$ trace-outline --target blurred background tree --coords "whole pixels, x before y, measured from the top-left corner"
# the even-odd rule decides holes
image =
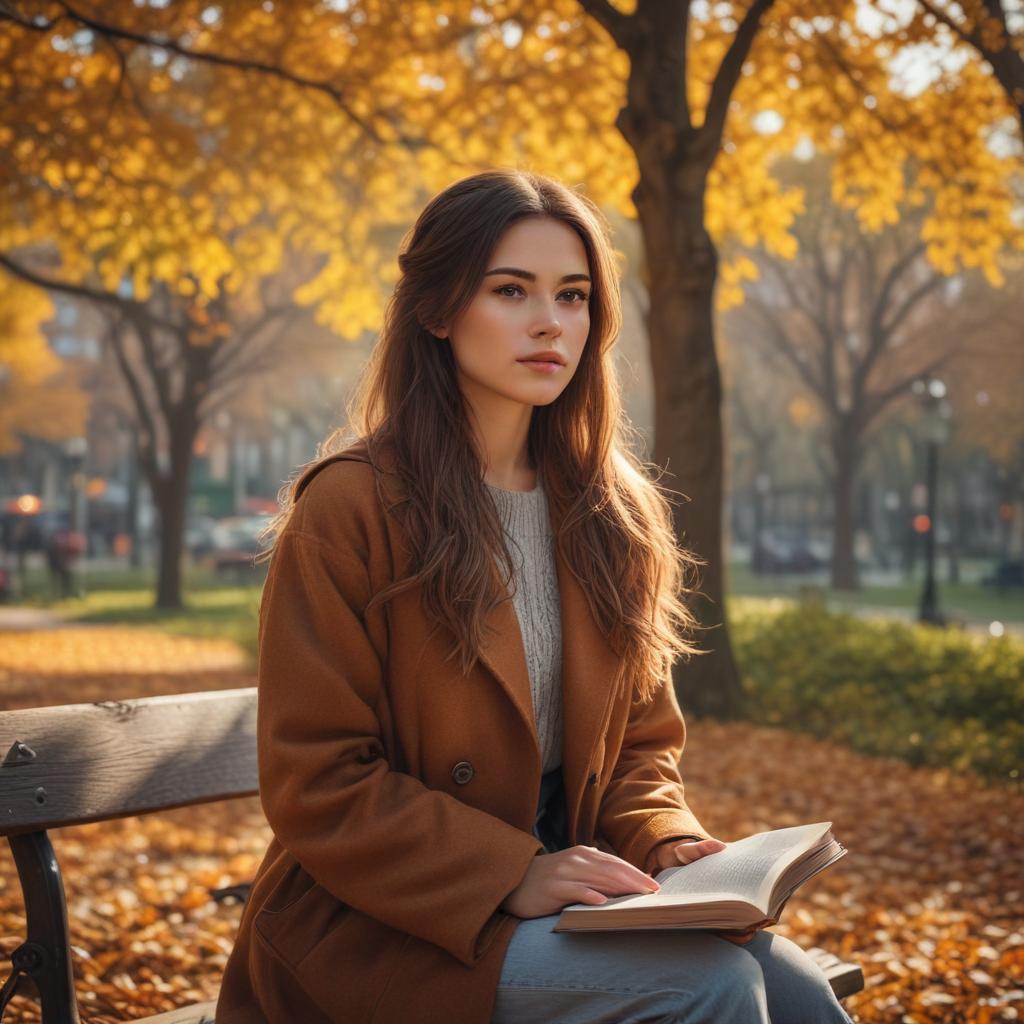
[[[751,338],[763,360],[781,362],[816,403],[827,425],[828,473],[834,512],[830,585],[840,589],[856,589],[858,584],[854,545],[854,498],[857,473],[882,415],[894,403],[908,402],[915,381],[951,368],[952,356],[960,354],[966,364],[978,363],[979,348],[1017,303],[1010,290],[985,287],[985,296],[959,297],[967,272],[949,277],[929,264],[921,228],[932,207],[932,193],[921,190],[901,204],[898,221],[872,232],[861,229],[852,210],[832,203],[830,175],[825,161],[777,163],[780,178],[801,184],[806,205],[793,230],[800,249],[791,261],[769,253],[751,251],[747,254],[758,270],[759,280],[745,284],[745,302],[725,316],[731,334]]]

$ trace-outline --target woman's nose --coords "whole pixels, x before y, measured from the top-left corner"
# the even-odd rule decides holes
[[[550,311],[544,311],[537,315],[534,326],[534,334],[552,335],[556,336],[561,333],[561,327],[556,315]]]

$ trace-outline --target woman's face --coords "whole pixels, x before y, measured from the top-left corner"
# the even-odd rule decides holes
[[[576,371],[589,331],[590,270],[584,245],[578,234],[562,221],[546,216],[526,216],[510,226],[497,243],[478,291],[454,321],[435,330],[438,337],[449,337],[457,367],[459,382],[464,394],[477,409],[502,401],[529,406],[548,405],[562,393]],[[545,350],[554,353],[555,364],[530,364],[525,358]]]

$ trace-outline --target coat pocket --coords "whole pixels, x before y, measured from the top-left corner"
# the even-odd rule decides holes
[[[274,958],[286,965],[292,978],[332,1021],[369,1021],[411,936],[390,927],[340,901],[296,863],[291,864],[272,887],[252,925]]]
[[[282,871],[280,876],[267,893],[262,902],[258,916],[272,916],[285,913],[290,907],[304,897],[317,883],[296,860],[289,858],[287,865]]]
[[[400,977],[404,954],[412,939],[410,934],[392,928],[367,915],[353,909],[346,918],[331,928],[294,968],[294,976],[307,994],[335,1021],[372,1023],[376,1018],[377,1009],[393,978]]]
[[[293,861],[268,893],[254,919],[253,927],[282,961],[292,967],[307,954],[326,933],[350,913],[350,908],[318,884],[298,862]]]

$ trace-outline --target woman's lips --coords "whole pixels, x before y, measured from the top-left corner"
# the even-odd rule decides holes
[[[519,360],[520,364],[539,372],[546,373],[553,373],[563,368],[561,364],[553,361]]]

